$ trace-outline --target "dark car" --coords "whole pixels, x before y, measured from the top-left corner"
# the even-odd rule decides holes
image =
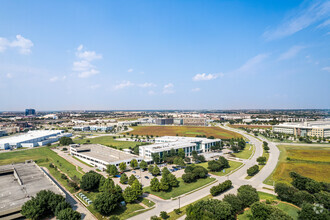
[[[147,179],[149,179],[149,177],[147,176],[144,177]]]

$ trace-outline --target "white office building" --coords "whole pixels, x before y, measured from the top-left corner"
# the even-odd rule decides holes
[[[20,135],[3,138],[0,139],[0,149],[6,149],[24,147],[30,147],[43,146],[57,141],[62,137],[67,136],[65,137],[70,137],[73,135],[70,133],[63,133],[63,130],[38,130],[34,131],[30,131],[26,133]]]
[[[197,151],[197,153],[202,153],[210,151],[211,147],[221,143],[221,139],[212,139],[202,138],[190,137],[170,136],[165,136],[161,137],[155,138],[155,144],[148,145],[144,145],[139,147],[139,155],[144,158],[152,158],[152,153],[158,153],[161,158],[165,152],[169,153],[173,148],[177,153],[180,148],[184,150],[186,156],[191,156],[192,151]]]

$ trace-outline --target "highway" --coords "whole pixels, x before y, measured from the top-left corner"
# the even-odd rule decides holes
[[[227,176],[221,176],[223,177],[211,175],[219,181],[202,189],[187,195],[180,196],[180,207],[182,207],[200,199],[210,194],[210,188],[228,179],[232,181],[233,185],[233,188],[218,196],[213,198],[222,199],[224,195],[231,193],[236,194],[238,188],[242,185],[249,184],[256,188],[260,191],[265,191],[263,182],[272,172],[275,168],[277,164],[280,152],[274,143],[268,141],[270,149],[270,155],[268,160],[266,164],[261,171],[249,180],[245,179],[247,175],[247,169],[256,164],[257,164],[256,159],[263,154],[262,142],[256,138],[250,135],[243,131],[236,129],[221,126],[222,128],[233,131],[239,133],[248,139],[255,147],[255,151],[254,155],[247,160],[243,160],[245,165],[235,172]],[[150,219],[151,216],[155,215],[159,216],[160,212],[163,211],[170,212],[179,207],[179,199],[173,200],[163,200],[159,198],[152,195],[145,196],[156,203],[156,207],[155,208],[131,218],[129,218],[133,220],[146,219]],[[267,185],[268,189],[273,187]]]

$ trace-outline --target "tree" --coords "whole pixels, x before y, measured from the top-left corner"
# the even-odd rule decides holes
[[[181,147],[178,151],[177,155],[181,158],[184,159],[185,157],[185,153],[183,149]]]
[[[103,215],[110,215],[113,210],[118,207],[120,201],[122,197],[122,195],[121,193],[116,191],[114,192],[109,192],[107,191],[97,195],[96,199],[94,201],[94,206],[96,210],[97,211]]]
[[[64,146],[72,144],[74,144],[73,140],[69,137],[61,137],[59,142],[60,144],[60,145]]]
[[[158,153],[153,153],[152,155],[151,153],[152,159],[154,162],[155,164],[156,162],[156,164],[160,162],[160,157]]]
[[[119,172],[118,171],[117,167],[114,165],[109,165],[111,164],[107,165],[107,167],[106,171],[109,175],[113,176],[118,175]]]
[[[166,177],[164,177],[166,178],[162,177],[160,183],[160,187],[159,185],[160,190],[165,191],[167,191],[169,188],[170,187]]]
[[[257,158],[257,163],[258,161],[259,165],[264,165],[265,164],[267,159],[265,158],[267,157],[261,157],[263,156]]]
[[[154,166],[150,164],[148,167],[148,172],[151,173],[152,173],[152,172],[154,168]]]
[[[308,203],[304,203],[301,208],[301,211],[298,212],[298,219],[301,220],[307,220],[305,219],[314,220],[329,220],[329,211],[326,209],[322,209],[322,212],[320,208],[321,207],[318,207]],[[314,211],[316,210],[320,211],[318,212]]]
[[[185,183],[190,183],[194,181],[195,181],[195,177],[194,176],[192,173],[186,173],[182,175],[182,178]]]
[[[39,203],[39,202],[36,198],[32,198],[32,199],[24,203],[21,210],[22,215],[29,219],[35,220],[40,219],[41,219],[44,214],[45,210],[45,206],[44,208],[42,204]]]
[[[167,213],[168,212],[162,211],[160,213],[160,217],[163,219],[167,219],[169,217]]]
[[[115,184],[113,180],[111,178],[107,178],[104,182],[102,186],[99,187],[99,191],[103,192],[107,191],[111,191],[115,188]]]
[[[248,169],[247,168],[247,173],[249,176],[253,176],[257,173],[259,172],[259,166],[257,165],[255,165],[251,167]]]
[[[147,162],[146,162],[143,160],[142,160],[139,165],[141,169],[145,170],[146,169],[148,165]]]
[[[221,183],[216,186],[213,186],[210,190],[210,194],[211,192],[212,196],[216,196],[232,187],[232,182],[229,180],[227,180]]]
[[[162,177],[166,177],[169,173],[170,175],[170,171],[166,168],[168,167],[164,167],[162,170]]]
[[[125,184],[128,182],[128,178],[126,174],[124,173],[123,173],[120,178],[120,183]]]
[[[157,177],[153,177],[155,178],[151,179],[150,186],[151,190],[156,192],[160,191],[160,183]]]
[[[329,209],[330,209],[330,193],[325,191],[321,191],[321,192],[314,194],[315,198],[317,204],[320,204],[324,206],[324,208]]]
[[[238,197],[242,202],[243,207],[247,207],[251,205],[255,202],[259,201],[259,196],[255,188],[254,188],[250,185],[243,185],[238,188],[238,192],[237,195]]]
[[[217,171],[221,171],[223,168],[222,164],[218,161],[212,160],[213,161],[208,161],[208,169],[211,171],[215,172]]]
[[[280,182],[275,184],[275,192],[281,200],[291,202],[293,198],[294,195],[298,190],[291,186],[285,183]]]
[[[124,172],[126,170],[127,166],[125,162],[121,162],[119,165],[119,168],[121,172]]]
[[[75,211],[71,208],[66,208],[68,209],[64,209],[59,212],[56,219],[63,220],[69,220],[67,219],[74,220],[80,220],[81,218],[81,214],[79,212]]]
[[[132,159],[130,162],[130,165],[132,169],[134,169],[138,167],[138,163],[136,159]]]
[[[135,180],[134,181],[132,185],[132,189],[134,190],[136,197],[136,199],[141,196],[142,196],[143,192],[142,187],[142,183],[141,185],[137,179]]]
[[[152,170],[152,175],[156,176],[160,174],[160,170],[158,166],[156,165],[155,164],[153,171]]]
[[[299,206],[300,206],[304,203],[309,203],[313,204],[315,199],[313,195],[310,194],[306,191],[299,191],[295,193],[294,193],[292,201],[293,201],[293,203]]]
[[[180,157],[175,157],[173,161],[174,164],[181,166],[185,166],[185,164],[184,159],[183,159]]]
[[[55,211],[54,213],[56,217],[60,211],[68,208],[72,209],[71,208],[70,204],[65,201],[58,203],[56,207]]]
[[[81,188],[86,191],[94,191],[98,189],[101,177],[103,176],[93,171],[89,171],[89,172],[83,175],[80,185]]]
[[[225,157],[221,156],[220,156],[218,161],[222,164],[223,168],[229,168],[230,166],[228,161]]]
[[[238,198],[239,197],[233,194],[228,194],[224,196],[223,201],[229,203],[231,206],[235,214],[243,210],[243,206],[242,201]]]
[[[137,180],[137,179],[133,174],[129,177],[128,182],[129,183],[127,184],[132,185],[135,180]]]
[[[136,196],[134,189],[132,187],[128,186],[129,187],[126,187],[123,193],[123,197],[124,199],[127,203],[131,203],[135,201],[137,199]]]
[[[168,182],[171,187],[175,187],[179,186],[179,182],[175,176],[175,174],[174,176],[171,172],[169,175],[168,173],[167,180]]]
[[[264,203],[258,202],[256,202],[251,205],[251,210],[253,217],[253,219],[259,220],[263,220],[268,218],[272,213],[274,209],[273,208],[273,207]]]

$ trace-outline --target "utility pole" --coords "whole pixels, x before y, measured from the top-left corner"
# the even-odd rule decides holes
[[[180,198],[182,197],[179,197],[179,211],[180,209]]]

